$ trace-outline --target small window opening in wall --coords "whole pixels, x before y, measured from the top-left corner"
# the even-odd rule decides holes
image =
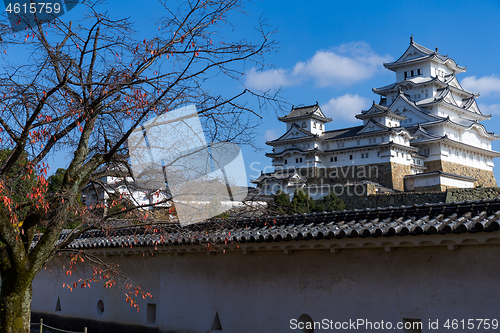
[[[403,332],[408,333],[421,333],[422,331],[422,323],[421,319],[411,319],[403,318],[404,326]]]
[[[336,163],[337,161],[337,157],[335,155],[334,160]]]
[[[97,304],[97,313],[100,315],[102,315],[104,311],[104,304],[102,300],[99,300]]]
[[[151,303],[147,303],[147,324],[155,324],[156,322],[156,304]]]
[[[353,158],[353,155],[350,155],[350,160],[354,159]]]
[[[61,311],[61,306],[59,296],[56,303],[55,311]]]
[[[220,320],[218,313],[217,311],[211,327],[211,331],[222,331],[222,328]]]
[[[305,314],[302,314],[298,319],[298,327],[300,327],[303,329],[299,329],[299,332],[306,333],[314,333],[314,323],[312,319],[309,315]]]
[[[287,164],[287,159],[285,159],[284,162],[284,164]]]
[[[306,128],[307,127],[306,122],[303,122],[302,124],[302,128]]]
[[[300,162],[302,162],[302,158],[300,158]]]

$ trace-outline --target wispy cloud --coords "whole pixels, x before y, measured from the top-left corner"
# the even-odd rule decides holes
[[[500,78],[494,74],[490,76],[485,76],[478,78],[476,76],[472,76],[464,78],[461,82],[462,87],[472,92],[478,92],[482,95],[495,94],[500,93]]]
[[[491,115],[496,115],[500,114],[500,104],[478,104],[478,106],[482,113],[486,115],[493,114]]]
[[[265,134],[264,135],[266,141],[269,141],[277,139],[277,138],[283,134],[279,129],[273,129],[269,130],[266,130]]]
[[[305,61],[299,61],[291,69],[272,69],[264,71],[258,71],[254,68],[250,69],[246,74],[246,84],[249,88],[263,90],[303,84],[306,82],[313,82],[317,87],[336,86],[347,86],[373,77],[379,70],[383,69],[383,63],[392,60],[389,55],[382,56],[373,51],[367,43],[363,42],[351,42],[329,50],[323,50],[317,51],[313,57]]]
[[[350,122],[354,122],[358,121],[354,116],[359,113],[364,109],[370,108],[371,102],[369,99],[360,96],[358,95],[346,94],[341,96],[330,99],[326,104],[321,105],[322,110],[326,116],[331,118],[335,121],[337,120],[341,120]]]

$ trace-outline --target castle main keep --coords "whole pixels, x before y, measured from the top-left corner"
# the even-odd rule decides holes
[[[294,108],[279,120],[286,124],[286,133],[274,140],[266,142],[273,150],[265,155],[272,158],[275,170],[270,173],[262,173],[258,179],[252,181],[265,193],[275,193],[278,189],[290,194],[298,187],[317,196],[327,194],[332,185],[361,182],[375,182],[386,188],[398,191],[441,191],[447,188],[470,188],[479,186],[488,187],[497,186],[493,173],[493,159],[499,157],[500,153],[491,149],[491,142],[500,138],[492,132],[488,132],[481,121],[490,119],[491,115],[482,114],[476,102],[477,93],[470,92],[462,88],[455,75],[466,72],[466,67],[459,66],[453,59],[416,43],[411,37],[407,50],[394,62],[384,63],[384,67],[396,73],[396,82],[383,87],[373,88],[373,92],[380,96],[380,101],[355,116],[363,125],[327,131],[326,126],[333,120],[325,115],[318,104]]]

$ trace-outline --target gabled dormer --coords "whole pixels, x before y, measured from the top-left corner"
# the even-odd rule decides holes
[[[280,137],[274,140],[268,141],[267,140],[265,144],[273,146],[283,143],[281,142],[293,141],[293,140],[309,138],[311,139],[316,137],[315,135],[304,129],[300,127],[296,124],[292,124],[290,129],[284,134]]]
[[[382,106],[373,102],[371,108],[362,112],[361,114],[357,114],[356,118],[363,120],[363,125],[366,125],[370,120],[384,125],[388,127],[395,127],[399,126],[401,121],[407,118],[399,113],[400,112],[395,112],[391,111],[388,107]]]
[[[379,122],[374,121],[373,119],[369,119],[365,125],[359,130],[357,134],[361,134],[369,132],[380,131],[384,131],[388,130],[388,127]]]
[[[326,117],[319,107],[318,102],[314,105],[307,106],[301,107],[293,107],[289,114],[285,116],[277,118],[281,121],[287,124],[287,131],[291,129],[293,125],[295,125],[313,134],[317,135],[321,135],[325,130],[325,124],[331,122],[333,119]]]

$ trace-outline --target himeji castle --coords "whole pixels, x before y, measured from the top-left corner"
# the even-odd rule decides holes
[[[452,58],[418,44],[411,37],[409,46],[400,58],[393,62],[384,63],[384,67],[396,73],[396,83],[372,90],[380,96],[380,101],[355,116],[363,123],[355,127],[332,130],[327,130],[325,126],[333,120],[325,116],[318,104],[301,107],[293,107],[290,113],[278,119],[286,124],[286,133],[274,140],[265,143],[272,147],[272,152],[265,154],[273,160],[274,172],[262,173],[258,179],[251,181],[266,193],[275,193],[279,190],[292,194],[299,187],[318,196],[328,194],[328,188],[335,184],[350,184],[360,182],[373,182],[395,191],[440,191],[450,188],[490,187],[497,186],[493,173],[493,158],[499,157],[500,153],[491,149],[491,142],[500,138],[499,136],[487,131],[481,121],[490,119],[491,115],[483,115],[476,104],[477,94],[463,89],[455,76],[466,71],[466,67],[459,66]]]

